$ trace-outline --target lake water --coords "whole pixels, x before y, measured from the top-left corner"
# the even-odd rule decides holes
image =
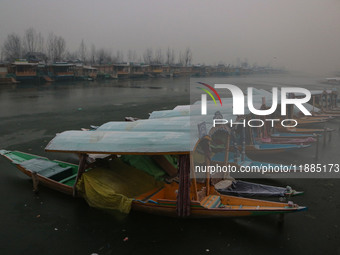
[[[32,185],[29,179],[4,159],[0,159],[0,191],[1,196],[0,225],[0,240],[1,254],[183,254],[327,254],[340,254],[340,219],[340,183],[339,179],[300,179],[256,180],[261,183],[284,186],[289,185],[298,190],[305,190],[305,195],[292,199],[296,203],[308,206],[310,210],[300,213],[287,215],[284,225],[280,227],[276,216],[211,220],[189,220],[168,218],[133,212],[129,216],[105,212],[89,207],[82,199],[75,199],[40,186],[39,196],[32,194]],[[98,125],[113,120],[123,120],[127,116],[147,118],[149,113],[155,110],[172,109],[177,105],[190,103],[188,78],[177,78],[173,79],[159,79],[55,83],[34,85],[30,84],[7,85],[0,87],[0,148],[23,151],[72,162],[77,162],[76,156],[44,152],[45,145],[59,132],[87,128],[91,125]],[[244,86],[253,86],[257,88],[268,88],[274,86],[296,86],[317,89],[326,87],[320,81],[323,77],[309,77],[299,74],[274,74],[223,78],[224,82]],[[339,120],[329,124],[336,129],[330,142],[325,146],[320,154],[322,162],[339,162]],[[306,153],[289,154],[291,158],[301,157],[310,162],[313,158],[312,150]],[[128,236],[127,242],[122,240]]]

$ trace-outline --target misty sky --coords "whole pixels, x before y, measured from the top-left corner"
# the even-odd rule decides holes
[[[221,61],[230,64],[237,64],[238,60],[243,61],[247,59],[250,64],[266,65],[270,64],[276,67],[284,66],[288,69],[293,69],[321,73],[329,73],[335,71],[340,71],[340,0],[247,0],[211,0],[207,1],[199,0],[127,0],[123,1],[103,0],[94,1],[86,0],[69,1],[35,0],[26,1],[10,0],[1,0],[0,19],[0,43],[2,44],[8,34],[13,32],[22,36],[27,28],[32,27],[43,34],[46,39],[49,32],[53,32],[64,37],[67,43],[67,48],[72,51],[78,49],[81,39],[84,39],[88,47],[95,43],[97,49],[102,47],[113,51],[122,50],[126,56],[129,49],[135,50],[141,55],[147,47],[151,47],[155,50],[161,48],[165,51],[168,46],[178,51],[189,47],[193,50],[193,63],[217,64]]]

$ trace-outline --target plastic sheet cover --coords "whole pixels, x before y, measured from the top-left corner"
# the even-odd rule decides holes
[[[157,181],[151,176],[144,172],[126,164],[117,158],[110,162],[110,168],[98,168],[92,169],[83,174],[81,179],[76,186],[79,194],[84,197],[90,206],[102,209],[111,210],[118,210],[123,213],[129,213],[133,199],[138,196],[163,185],[161,182]]]
[[[261,196],[272,197],[281,197],[285,196],[286,188],[260,184],[253,183],[242,181],[233,181],[231,185],[228,187],[224,189],[218,189],[218,191],[222,194],[229,195],[233,195],[245,197]]]

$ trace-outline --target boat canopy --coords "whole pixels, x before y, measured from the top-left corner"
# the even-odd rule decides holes
[[[184,105],[175,107],[173,110],[157,111],[152,112],[149,119],[130,122],[121,122],[117,121],[105,123],[93,131],[66,131],[57,135],[46,147],[46,151],[107,154],[140,154],[144,155],[157,154],[185,154],[190,152],[194,147],[196,142],[199,138],[197,124],[205,122],[208,131],[213,125],[213,119],[216,112],[220,111],[224,119],[235,121],[238,117],[232,114],[232,98],[222,98],[223,107],[208,107],[207,115],[201,115],[201,107],[199,101],[187,106]],[[259,109],[262,103],[262,97],[265,96],[271,103],[271,92],[263,91],[258,90],[254,98],[254,107]],[[208,100],[207,104],[214,104]],[[248,114],[249,110],[244,112]]]
[[[47,146],[46,151],[66,152],[87,153],[110,154],[185,154],[191,151],[199,137],[197,124],[192,126],[192,123],[200,123],[205,122],[208,131],[213,125],[213,119],[215,112],[207,115],[200,115],[192,116],[184,115],[176,111],[171,110],[169,115],[174,117],[167,117],[166,113],[161,114],[164,118],[147,119],[130,122],[123,122],[115,121],[106,123],[92,131],[66,131],[57,135]],[[224,118],[232,119],[235,121],[237,116],[232,115],[228,112],[222,112]]]
[[[83,69],[92,70],[97,70],[97,68],[90,66],[83,66]]]
[[[150,119],[164,118],[168,118],[186,116],[201,116],[201,101],[197,101],[192,105],[180,105],[171,110],[154,111],[150,115]],[[233,98],[222,98],[222,107],[218,105],[215,107],[213,101],[207,101],[207,115],[214,115],[216,111],[220,111],[224,119],[231,119],[236,120],[237,116],[233,115],[232,109],[233,109]],[[262,89],[257,89],[253,88],[253,105],[256,109],[260,109],[262,105],[262,98],[266,98],[265,99],[266,104],[269,108],[272,104],[272,93]],[[307,110],[312,111],[319,112],[320,110],[319,108],[315,107],[307,103],[302,104],[305,106]],[[245,115],[250,114],[250,112],[247,106],[246,101],[245,104],[244,111]],[[300,113],[300,109],[294,105],[294,114]],[[280,91],[277,98],[280,99]]]
[[[56,62],[51,65],[53,66],[57,66],[68,67],[75,66],[75,64],[73,64],[65,62]]]
[[[18,65],[27,66],[38,66],[38,63],[33,63],[26,61],[16,61],[12,64],[18,66]]]
[[[157,132],[151,130],[149,131],[70,131],[66,131],[57,135],[47,146],[44,150],[48,151],[63,152],[68,152],[102,154],[166,154],[184,154],[190,152],[190,134],[187,132]]]

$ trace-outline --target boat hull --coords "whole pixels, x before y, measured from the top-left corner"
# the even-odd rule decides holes
[[[272,202],[274,207],[269,207],[264,209],[260,209],[256,206],[246,206],[235,208],[211,208],[209,209],[202,207],[198,201],[192,201],[190,205],[190,216],[186,216],[189,218],[220,218],[233,217],[256,216],[274,214],[280,214],[289,213],[306,210],[306,207],[281,207],[282,203]],[[161,215],[171,217],[178,217],[176,207],[176,201],[172,200],[164,200],[159,202],[158,200],[159,204],[142,203],[135,201],[132,204],[132,208],[133,210],[156,215]],[[260,200],[250,199],[244,198],[238,198],[241,200],[249,200],[263,202]],[[274,206],[275,204],[280,205],[280,207]],[[224,197],[232,197],[228,196],[222,195]]]
[[[216,191],[211,186],[211,194],[221,197],[220,198],[224,207],[209,208],[205,207],[198,201],[191,201],[190,206],[190,218],[213,218],[236,217],[251,216],[273,214],[279,214],[295,212],[305,210],[306,208],[294,204],[290,204],[245,198],[230,196],[226,195],[222,195]],[[176,199],[165,199],[162,196],[161,190],[157,190],[157,192],[150,191],[149,194],[153,194],[144,202],[143,200],[136,198],[132,201],[131,208],[133,210],[158,215],[173,217],[178,217],[177,212],[177,203]],[[73,186],[64,184],[41,175],[38,173],[34,174],[40,184],[68,195],[73,195]],[[11,161],[21,172],[32,178],[34,173],[21,165],[26,159],[21,160],[17,157],[10,156],[10,152],[6,151],[0,151],[0,154]],[[178,185],[165,185],[172,193],[174,198],[177,196],[175,194],[178,189]],[[76,165],[58,161],[51,161],[54,163],[58,163],[63,166],[67,165],[68,166],[77,169]],[[45,158],[29,154],[23,154],[34,158],[49,161]],[[145,198],[145,193],[140,196]]]

